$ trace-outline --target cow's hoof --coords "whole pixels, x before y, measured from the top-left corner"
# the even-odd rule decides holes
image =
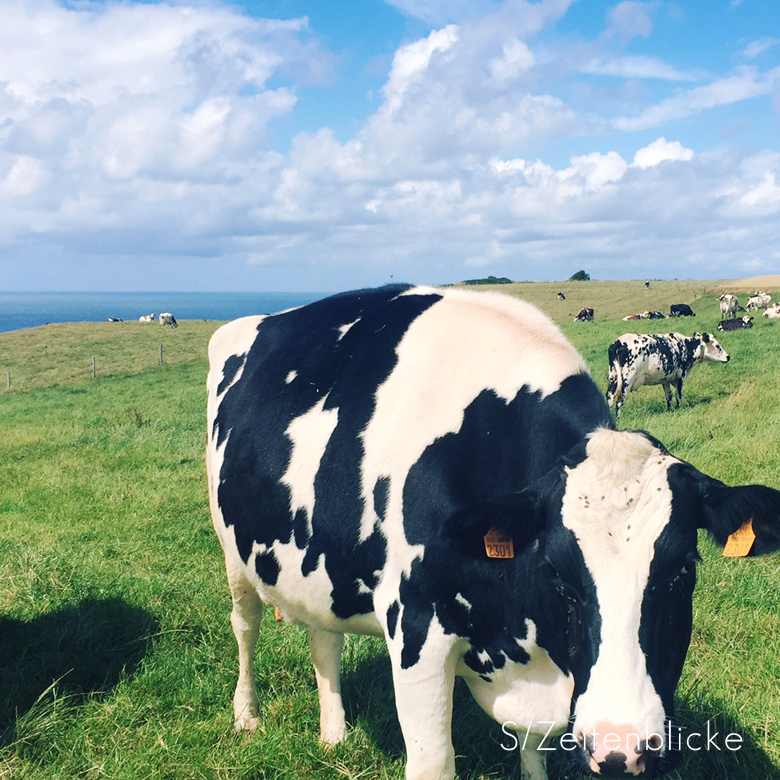
[[[259,721],[258,717],[252,716],[242,716],[235,721],[234,726],[236,732],[248,732],[250,733],[255,732],[259,725]]]
[[[323,748],[330,749],[343,742],[346,738],[346,727],[340,727],[342,728],[334,729],[332,733],[322,733],[320,737],[320,744]]]

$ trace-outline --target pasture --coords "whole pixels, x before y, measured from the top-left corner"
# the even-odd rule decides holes
[[[257,666],[264,721],[254,737],[233,734],[231,701],[237,670],[235,642],[228,620],[230,605],[221,552],[210,522],[203,464],[207,340],[219,323],[183,321],[176,331],[136,323],[50,326],[0,335],[0,368],[13,374],[12,390],[0,392],[0,573],[3,583],[0,622],[0,778],[47,780],[79,778],[203,780],[269,780],[279,778],[403,778],[402,741],[395,714],[389,664],[380,640],[350,636],[345,645],[343,687],[350,733],[346,743],[329,752],[319,747],[317,697],[304,629],[264,616]],[[712,331],[732,357],[727,365],[704,364],[691,372],[680,410],[667,414],[661,387],[645,387],[627,397],[619,427],[647,429],[675,454],[727,483],[761,483],[780,488],[780,323],[757,318],[754,329],[722,334],[714,331],[720,316],[712,282],[590,282],[505,285],[500,291],[525,297],[551,315],[584,356],[601,390],[606,388],[608,344],[624,332]],[[678,719],[686,734],[718,732],[717,746],[690,752],[672,780],[780,779],[780,554],[762,559],[728,560],[702,535],[691,648],[678,692]],[[454,728],[460,779],[517,777],[518,752],[501,749],[508,739],[474,704],[464,687],[456,686]],[[653,308],[668,313],[669,303],[690,303],[696,319],[621,322],[620,317]],[[550,780],[575,778],[560,750],[550,761]],[[582,305],[595,308],[595,323],[572,322]],[[742,735],[742,749],[732,752],[723,745],[726,733]],[[91,379],[91,358],[97,354],[97,379]],[[164,343],[165,362],[158,364],[159,343]]]

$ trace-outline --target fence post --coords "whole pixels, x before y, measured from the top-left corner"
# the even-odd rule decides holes
[[[96,357],[92,356],[92,378],[95,379],[96,377]]]
[[[7,372],[7,388],[10,389],[12,385],[11,380],[11,373],[9,369]]]
[[[159,363],[163,365],[163,344],[160,344],[159,353]]]

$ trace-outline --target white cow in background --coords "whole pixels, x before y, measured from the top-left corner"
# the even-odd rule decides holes
[[[160,314],[159,319],[159,323],[162,325],[166,325],[170,326],[174,328],[178,327],[178,323],[172,313],[166,312]]]
[[[142,315],[139,319],[140,322],[153,322],[155,319],[155,313],[153,313],[146,315]]]
[[[735,318],[738,307],[738,298],[732,294],[724,294],[719,297],[720,309],[722,318]]]
[[[762,308],[767,308],[771,301],[771,296],[765,292],[757,291],[754,296],[750,297],[746,305],[746,311],[753,311]]]

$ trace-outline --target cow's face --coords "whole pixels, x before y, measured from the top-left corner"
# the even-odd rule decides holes
[[[558,522],[549,519],[544,548],[566,618],[568,662],[575,681],[571,713],[571,731],[579,748],[570,753],[582,767],[601,777],[646,776],[666,771],[680,759],[667,745],[675,693],[691,637],[698,527],[707,527],[721,544],[749,517],[765,516],[768,532],[755,553],[767,552],[780,546],[776,519],[780,513],[780,492],[761,487],[728,488],[668,454],[661,444],[641,432],[600,430],[590,436],[582,459],[566,468],[564,492],[554,502],[560,508]]]
[[[729,361],[730,357],[715,338],[714,336],[708,333],[696,334],[694,335],[701,338],[699,349],[701,354],[701,359],[721,363],[725,363]]]

